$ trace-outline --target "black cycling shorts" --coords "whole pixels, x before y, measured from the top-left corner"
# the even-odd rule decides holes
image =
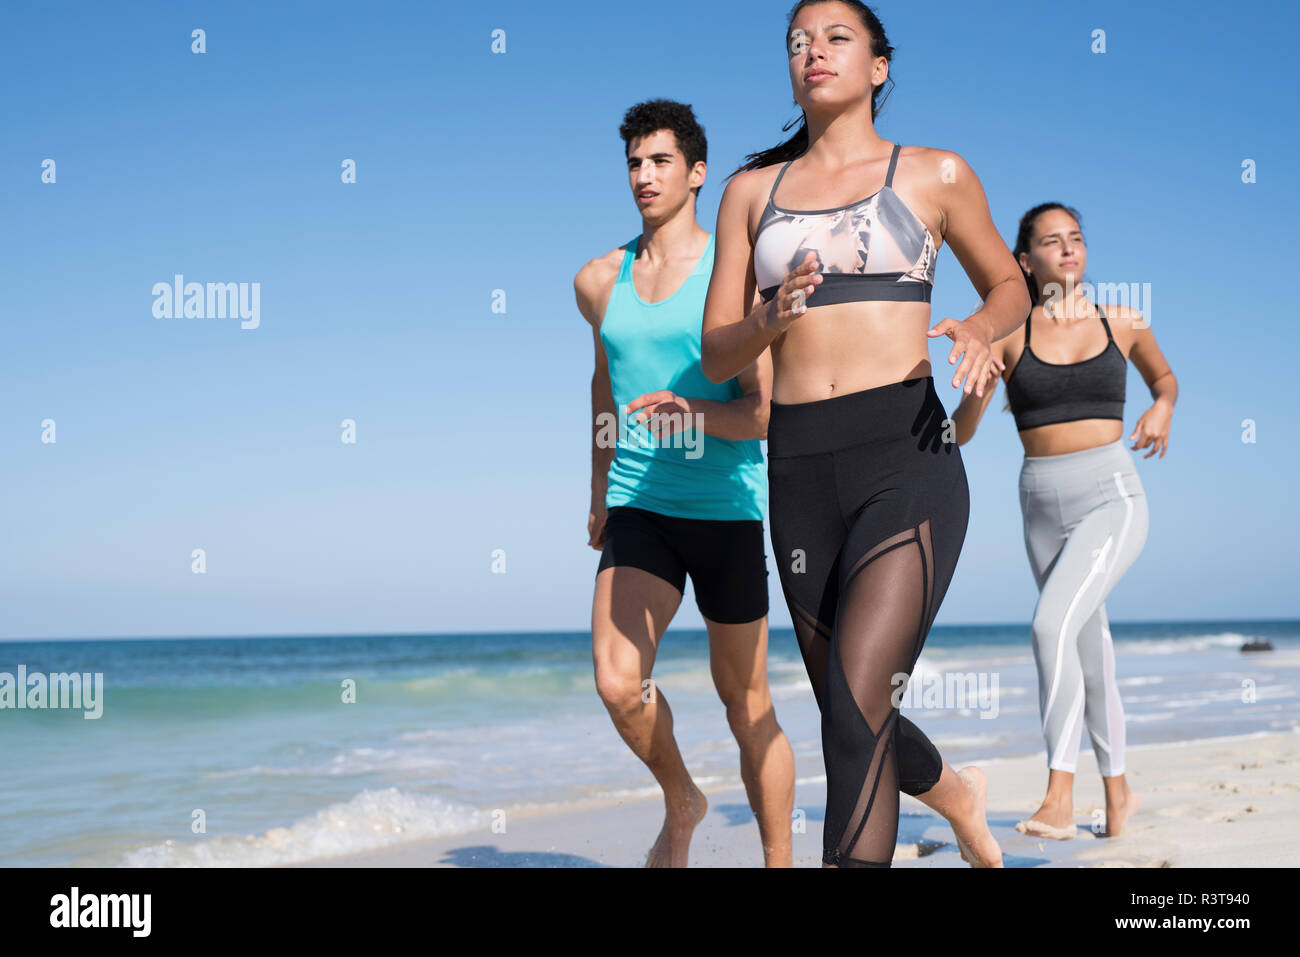
[[[604,533],[605,542],[597,572],[612,566],[634,566],[662,578],[682,593],[689,573],[699,611],[706,619],[725,624],[748,623],[764,617],[768,611],[768,573],[762,520],[709,520],[670,516],[631,506],[615,506],[608,510]]]

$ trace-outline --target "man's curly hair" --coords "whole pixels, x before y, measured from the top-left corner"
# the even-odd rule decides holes
[[[690,105],[664,99],[655,99],[636,104],[626,112],[619,132],[625,143],[625,158],[629,155],[632,141],[660,130],[667,130],[673,133],[678,147],[684,155],[688,172],[698,162],[707,162],[707,140],[703,129],[696,120]],[[696,200],[702,187],[695,187]]]

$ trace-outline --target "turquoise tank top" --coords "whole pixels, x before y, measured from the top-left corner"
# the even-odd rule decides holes
[[[618,423],[616,453],[609,470],[606,507],[632,506],[670,516],[719,520],[763,520],[767,501],[767,479],[759,439],[729,440],[689,428],[656,439],[645,423],[632,423],[641,410],[626,414],[623,407],[645,393],[667,389],[681,397],[727,402],[744,395],[736,379],[714,384],[703,374],[700,363],[703,309],[714,260],[714,235],[694,270],[672,296],[655,304],[642,301],[635,288],[631,270],[642,236],[629,242],[599,332],[607,358]],[[606,437],[614,430],[607,425]]]

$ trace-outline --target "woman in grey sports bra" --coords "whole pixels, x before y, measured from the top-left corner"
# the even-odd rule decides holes
[[[1025,452],[1019,483],[1026,550],[1040,595],[1033,616],[1033,649],[1039,677],[1039,701],[1049,767],[1048,791],[1038,811],[1015,826],[1024,834],[1059,839],[1074,838],[1073,782],[1083,727],[1088,730],[1106,794],[1106,836],[1117,836],[1140,802],[1125,779],[1125,724],[1104,600],[1141,551],[1148,531],[1147,498],[1122,436],[1127,358],[1141,372],[1155,400],[1129,435],[1133,450],[1148,448],[1147,458],[1166,449],[1178,384],[1141,313],[1128,305],[1105,308],[1088,300],[1080,281],[1086,266],[1086,249],[1077,212],[1056,202],[1029,209],[1021,221],[1015,250],[1034,304],[1022,330],[994,344],[993,349]],[[953,414],[958,443],[969,442],[995,389],[997,376],[989,375],[983,396],[970,395]]]

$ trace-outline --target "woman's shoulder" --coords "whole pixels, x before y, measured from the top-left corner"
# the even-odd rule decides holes
[[[1108,304],[1102,306],[1113,336],[1126,356],[1130,351],[1132,344],[1141,330],[1147,330],[1149,326],[1140,310],[1124,304]]]
[[[782,169],[794,160],[779,160],[757,167],[743,170],[736,173],[732,176],[728,184],[728,190],[734,183],[737,189],[741,190],[754,188],[759,185],[765,185],[770,186]]]
[[[741,171],[731,176],[723,191],[723,196],[726,200],[743,202],[747,207],[757,202],[766,202],[778,174],[786,162],[777,162],[769,165]]]
[[[957,182],[963,171],[971,171],[969,164],[958,152],[945,148],[903,144],[899,152],[899,165],[906,163],[911,171],[920,174],[931,174],[937,182],[948,183]]]

